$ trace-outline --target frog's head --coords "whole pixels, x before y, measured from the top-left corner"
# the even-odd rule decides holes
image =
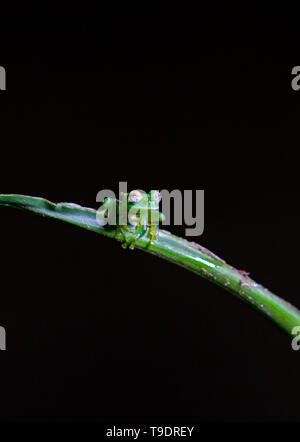
[[[129,214],[129,220],[131,224],[137,224],[140,218],[145,219],[151,224],[156,224],[160,221],[164,220],[163,214],[159,212],[159,204],[161,200],[161,196],[158,190],[151,190],[148,194],[143,191],[138,190],[134,190],[129,193],[121,193],[121,202],[127,203],[129,209],[133,209],[133,213]]]
[[[146,209],[148,202],[148,196],[145,192],[138,190],[132,190],[128,195],[128,203],[133,206],[133,205],[139,207],[145,207]]]
[[[128,195],[128,203],[137,207],[139,207],[150,210],[158,210],[159,208],[159,204],[161,200],[161,196],[158,190],[151,190],[147,195],[145,192],[138,190],[132,190]]]

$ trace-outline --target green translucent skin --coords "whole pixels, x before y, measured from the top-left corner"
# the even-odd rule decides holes
[[[127,248],[134,249],[137,240],[142,237],[145,236],[149,238],[151,244],[157,239],[159,227],[159,222],[164,220],[164,216],[159,210],[160,195],[158,191],[152,190],[147,194],[139,190],[135,190],[129,193],[121,193],[119,200],[108,198],[105,199],[102,206],[103,215],[106,216],[109,222],[110,215],[114,210],[116,213],[116,239],[120,240],[123,248]],[[123,213],[124,207],[126,205],[126,214]]]
[[[231,293],[272,321],[293,338],[295,337],[294,328],[300,326],[300,313],[297,308],[254,281],[244,272],[239,271],[211,252],[200,245],[178,237],[166,231],[159,229],[157,225],[149,226],[147,217],[143,217],[144,222],[142,226],[100,226],[97,220],[97,210],[79,206],[75,204],[65,203],[54,203],[42,198],[11,194],[0,194],[0,205],[12,207],[32,212],[38,215],[63,221],[108,237],[114,238],[140,249],[164,259],[197,274]],[[156,214],[158,209],[157,203],[154,202],[150,209],[145,200],[140,200],[138,207],[133,203],[128,202],[128,194],[121,198],[133,207],[144,208],[148,215],[153,210]],[[150,229],[154,229],[155,235],[154,239]],[[116,207],[121,208],[118,202]],[[162,214],[158,215],[162,220]]]

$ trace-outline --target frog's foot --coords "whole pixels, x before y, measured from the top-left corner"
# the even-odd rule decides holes
[[[148,235],[150,239],[150,244],[152,244],[156,239],[157,241],[158,236],[158,232],[156,228],[156,226],[150,226],[149,228]]]
[[[123,228],[119,227],[118,226],[115,238],[120,241],[121,241],[121,244],[122,248],[126,249],[128,244],[128,242],[124,231]]]
[[[135,247],[136,242],[136,238],[132,240],[133,239],[127,239],[129,238],[125,237],[122,243],[122,246],[125,250],[128,246],[130,250],[133,250]]]
[[[123,240],[123,241],[121,245],[123,249],[127,249],[128,245],[130,250],[133,250],[135,247],[136,240],[131,241],[126,238],[124,239]]]
[[[129,246],[130,251],[131,250],[134,250],[135,246],[136,240],[135,240],[131,242]]]
[[[120,240],[118,241],[122,241],[124,240],[124,236],[122,231],[117,228],[116,235],[115,234],[115,239]]]
[[[130,229],[126,226],[125,226],[120,227],[119,225],[115,238],[120,241],[121,241],[121,245],[123,249],[127,249],[128,245],[130,247],[128,248],[132,250],[135,248],[135,244],[137,239],[136,237],[132,239],[132,237],[128,235],[128,233],[132,234],[137,232],[134,230]]]

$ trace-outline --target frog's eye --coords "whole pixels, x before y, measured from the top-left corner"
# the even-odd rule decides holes
[[[134,203],[139,203],[137,202],[141,201],[142,197],[142,193],[140,191],[136,190],[132,191],[131,191],[128,197],[128,201]]]
[[[158,203],[160,202],[162,198],[160,192],[156,191],[153,191],[151,195],[151,199],[156,202]]]

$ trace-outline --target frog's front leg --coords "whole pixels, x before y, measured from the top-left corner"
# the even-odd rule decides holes
[[[140,238],[146,233],[147,229],[144,224],[145,223],[141,223],[134,229],[127,228],[127,230],[131,233],[135,235],[134,239],[131,240],[129,246],[129,247],[132,251],[135,247],[136,241]]]
[[[136,236],[134,240],[130,243],[129,247],[130,249],[134,249],[136,241],[145,235],[150,239],[150,244],[152,244],[158,237],[158,229],[156,225],[149,225],[148,227],[147,223],[142,223],[144,224],[140,224],[138,228],[134,231]],[[132,229],[128,229],[129,231],[133,233]]]
[[[135,244],[138,239],[145,233],[144,228],[141,224],[135,228],[130,228],[127,226],[118,226],[117,229],[116,239],[118,239],[122,242],[122,246],[125,250],[129,245],[129,247],[132,251],[135,247]]]
[[[117,226],[117,228],[116,239],[121,241],[121,246],[125,249],[129,246],[130,248],[134,248],[132,246],[132,242],[136,240],[134,239],[136,238],[132,239],[132,234],[135,234],[135,231],[131,229],[129,229],[126,225],[122,226],[124,225],[120,226]]]
[[[126,235],[126,226],[117,226],[116,231],[116,235],[115,237],[116,239],[121,241],[121,246],[125,249],[127,248],[128,242]]]

